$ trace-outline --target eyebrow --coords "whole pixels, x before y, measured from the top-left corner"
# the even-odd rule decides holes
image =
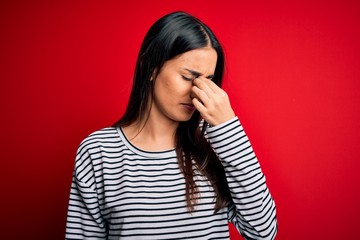
[[[197,71],[185,68],[185,70],[186,70],[191,73],[194,77],[198,77],[202,75],[203,74]],[[214,74],[210,75],[209,75],[205,78],[212,79],[214,78]]]

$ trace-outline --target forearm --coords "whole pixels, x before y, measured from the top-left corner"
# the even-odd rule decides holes
[[[242,233],[245,237],[261,239],[272,239],[276,232],[276,215],[275,204],[267,187],[264,175],[250,143],[241,125],[237,118],[234,118],[218,126],[212,127],[207,130],[209,140],[214,150],[223,164],[235,208],[229,214],[229,219],[234,222],[236,226]]]

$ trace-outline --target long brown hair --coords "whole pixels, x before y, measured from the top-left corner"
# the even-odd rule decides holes
[[[129,126],[136,121],[141,120],[146,120],[148,116],[148,103],[151,101],[153,92],[153,81],[149,81],[155,73],[154,81],[156,79],[156,69],[161,69],[164,63],[178,55],[188,51],[204,47],[210,45],[217,53],[217,61],[213,81],[219,86],[221,86],[224,70],[224,54],[221,45],[209,27],[195,17],[184,12],[174,12],[164,16],[157,21],[151,26],[144,39],[139,52],[134,75],[134,81],[127,109],[122,117],[114,126],[119,127]],[[194,177],[194,167],[207,177],[215,192],[215,212],[228,205],[231,201],[230,194],[223,167],[204,135],[208,124],[204,120],[202,123],[202,128],[200,129],[201,118],[199,112],[195,111],[190,120],[184,122],[180,122],[175,135],[175,143],[177,156],[180,169],[184,175],[186,186],[186,200],[189,211],[193,211],[198,197],[198,189]]]

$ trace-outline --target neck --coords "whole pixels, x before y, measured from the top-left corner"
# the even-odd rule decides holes
[[[123,128],[123,130],[130,142],[137,147],[143,150],[150,151],[162,151],[171,149],[175,148],[175,137],[177,126],[178,128],[179,123],[175,121],[170,121],[166,119],[158,119],[150,110],[150,114],[148,119],[145,117],[131,125]]]

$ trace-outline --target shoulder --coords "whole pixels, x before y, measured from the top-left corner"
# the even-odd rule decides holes
[[[81,142],[78,149],[78,153],[92,149],[109,146],[110,147],[115,144],[118,144],[120,140],[118,130],[114,127],[106,127],[93,132],[84,138]]]
[[[113,127],[107,127],[93,132],[83,139],[78,148],[76,156],[75,166],[79,179],[83,178],[83,175],[87,173],[92,172],[100,166],[102,161],[102,157],[106,155],[111,157],[115,153],[121,151],[123,144],[119,135],[117,128]]]

